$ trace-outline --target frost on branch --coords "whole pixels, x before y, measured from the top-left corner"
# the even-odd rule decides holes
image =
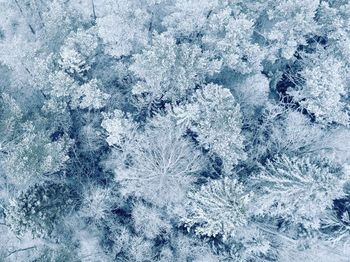
[[[149,94],[152,99],[172,100],[176,101],[184,97],[194,89],[198,85],[203,83],[208,75],[212,75],[220,70],[221,65],[220,61],[211,58],[208,53],[202,51],[198,45],[191,45],[186,43],[177,45],[175,39],[166,33],[154,36],[152,47],[145,49],[142,54],[138,54],[133,57],[135,61],[130,68],[140,80],[133,88],[133,94],[137,95],[144,94]]]
[[[318,54],[308,55],[305,62],[306,66],[301,73],[301,76],[305,83],[302,85],[298,86],[298,90],[290,90],[290,93],[296,101],[298,101],[302,107],[306,108],[309,112],[314,114],[317,121],[324,124],[331,123],[336,123],[348,126],[349,124],[349,107],[347,99],[348,99],[348,86],[347,86],[349,79],[348,74],[349,70],[344,62],[330,55],[326,56],[323,52]]]
[[[148,26],[151,16],[147,11],[144,5],[139,4],[138,1],[132,0],[122,0],[124,1],[105,2],[105,6],[102,7],[107,11],[107,14],[97,18],[97,27],[98,33],[105,43],[107,52],[114,57],[128,56],[133,51],[138,51],[143,47],[147,45],[148,37]]]
[[[101,124],[101,125],[107,132],[107,136],[106,140],[107,142],[110,146],[115,145],[121,145],[123,141],[123,137],[124,139],[128,134],[130,132],[135,128],[134,125],[131,120],[129,120],[121,110],[116,109],[111,113],[103,113],[104,118]]]
[[[99,84],[98,80],[94,79],[92,79],[92,80],[76,88],[73,93],[72,96],[71,106],[74,108],[78,107],[82,109],[100,109],[105,106],[105,105],[107,101],[110,97],[110,95],[101,91],[99,88]]]
[[[50,182],[40,184],[36,184],[28,189],[27,191],[21,193],[17,199],[14,199],[6,212],[6,221],[14,232],[19,235],[22,235],[28,231],[32,233],[33,236],[38,237],[44,237],[50,235],[64,215],[66,215],[74,209],[75,198],[77,197],[76,192],[75,192],[64,184],[57,184]]]
[[[196,177],[196,173],[202,169],[202,164],[200,152],[184,137],[184,127],[175,124],[173,120],[167,118],[158,116],[147,124],[143,132],[138,132],[126,143],[122,147],[122,152],[116,152],[115,169],[115,178],[117,182],[121,184],[123,192],[127,194],[133,194],[157,205],[171,207],[176,206],[181,204],[190,186]]]
[[[236,180],[228,177],[217,180],[213,180],[206,185],[202,186],[200,190],[196,192],[191,192],[188,197],[189,198],[189,202],[187,206],[188,215],[183,221],[185,225],[188,229],[193,228],[198,235],[212,237],[221,236],[225,239],[234,236],[235,230],[247,222],[247,217],[246,213],[247,205],[250,199],[250,194],[245,193],[243,185]]]
[[[305,228],[316,229],[320,227],[320,220],[326,213],[327,209],[332,208],[333,200],[343,197],[345,194],[343,188],[349,177],[339,165],[331,162],[326,159],[321,159],[306,157],[299,158],[293,157],[282,156],[268,162],[262,169],[261,175],[256,177],[256,185],[261,188],[260,194],[257,194],[255,201],[256,207],[254,213],[257,215],[279,217],[296,224],[302,224]]]
[[[49,174],[60,171],[69,158],[68,152],[71,141],[64,135],[55,141],[51,141],[50,132],[56,128],[56,124],[48,124],[48,119],[49,115],[39,114],[32,116],[25,114],[12,98],[8,94],[3,94],[0,103],[1,116],[0,121],[1,126],[0,131],[1,136],[0,141],[0,145],[2,156],[0,160],[3,166],[3,171],[9,182],[19,185],[27,185],[36,181],[44,174]]]
[[[207,0],[203,1],[189,0],[177,0],[175,5],[173,7],[170,14],[165,17],[163,24],[176,36],[181,37],[194,37],[197,33],[197,37],[205,27],[208,17],[212,11],[218,4],[218,0]]]
[[[97,55],[97,48],[98,46],[96,34],[93,30],[87,31],[79,30],[75,33],[72,33],[66,38],[64,43],[61,48],[60,53],[60,58],[58,62],[62,70],[71,75],[71,77],[75,75],[81,77],[79,78],[84,78],[85,74],[90,70],[95,58],[93,57]]]
[[[228,171],[241,159],[245,159],[245,154],[243,150],[243,137],[241,133],[241,126],[242,126],[240,109],[234,98],[228,89],[215,84],[208,84],[201,89],[197,90],[193,97],[191,102],[182,106],[174,108],[174,112],[177,118],[179,123],[186,123],[192,131],[198,135],[197,140],[203,147],[211,152],[216,154],[222,158],[225,170]]]
[[[269,44],[269,47],[270,59],[275,59],[279,57],[287,59],[293,59],[293,55],[297,51],[298,45],[302,45],[306,43],[306,37],[317,31],[317,26],[315,18],[319,2],[318,0],[296,0],[292,1],[269,1],[266,11],[267,15],[267,21],[265,21],[262,29],[262,33]]]
[[[231,12],[234,12],[229,8],[227,8],[222,10],[218,13],[211,16],[209,20],[209,27],[207,35],[203,39],[203,41],[208,47],[213,52],[223,58],[224,64],[230,68],[242,74],[247,74],[261,70],[261,62],[264,56],[263,50],[256,44],[252,43],[253,28],[254,22],[244,15],[240,15],[239,17],[235,17],[231,16]]]
[[[350,6],[348,0],[51,0],[0,0],[0,261],[145,261],[165,262],[188,261],[198,262],[231,261],[349,261],[350,221],[349,147],[350,143],[350,92]]]

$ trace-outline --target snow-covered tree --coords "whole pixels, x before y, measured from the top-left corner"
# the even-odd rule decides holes
[[[115,154],[116,160],[114,160],[115,180],[122,185],[122,191],[126,194],[130,194],[144,199],[159,206],[175,207],[179,207],[191,185],[196,179],[196,175],[201,171],[203,163],[200,152],[184,137],[185,130],[183,126],[177,124],[170,117],[159,116],[147,123],[143,132],[137,132],[129,138],[121,148],[121,152],[116,150]]]
[[[321,1],[318,12],[317,21],[319,25],[319,29],[321,33],[327,40],[327,48],[333,51],[333,54],[339,56],[343,61],[347,61],[347,67],[349,67],[349,58],[350,50],[349,46],[350,39],[349,28],[348,26],[350,22],[349,7],[349,3],[346,1]]]
[[[63,216],[74,210],[76,201],[77,194],[72,189],[63,184],[49,182],[42,184],[37,184],[31,187],[26,191],[21,193],[18,198],[12,200],[11,204],[6,212],[6,222],[16,234],[21,235],[28,231],[32,233],[35,236],[42,236],[40,237],[50,236],[54,231],[57,224],[61,220]]]
[[[289,92],[298,103],[304,108],[315,115],[317,121],[321,123],[335,123],[345,125],[349,125],[348,89],[348,71],[345,63],[329,54],[320,51],[320,53],[309,55],[306,56],[305,67],[300,74],[302,79],[304,79],[303,83],[299,85],[297,90],[291,89]]]
[[[93,65],[95,61],[95,57],[98,52],[98,40],[96,35],[95,30],[84,31],[79,28],[77,32],[70,33],[65,40],[61,48],[59,53],[60,57],[58,61],[60,68],[71,76],[82,80],[82,79],[86,78],[86,75]]]
[[[271,135],[269,147],[268,149],[270,154],[275,155],[281,154],[290,155],[298,155],[301,153],[307,153],[319,151],[327,147],[319,142],[326,138],[326,133],[318,125],[311,123],[308,117],[298,112],[287,110],[280,115],[274,117],[274,124],[269,129],[270,135]]]
[[[129,119],[125,116],[121,110],[116,109],[111,113],[103,113],[104,118],[101,124],[101,126],[105,129],[107,133],[107,137],[106,139],[107,143],[111,146],[115,146],[113,145],[119,146],[123,144],[123,139],[124,139],[128,136],[131,131],[132,133],[134,128],[135,130],[135,124]]]
[[[224,65],[240,73],[245,74],[259,72],[262,68],[261,63],[264,56],[264,50],[259,47],[259,45],[253,42],[252,38],[254,31],[254,22],[243,14],[237,17],[230,16],[232,12],[231,8],[226,8],[215,14],[211,15],[206,35],[203,37],[203,41],[208,49],[223,59]]]
[[[63,111],[65,106],[69,106],[74,109],[100,109],[104,107],[110,95],[101,90],[102,85],[100,80],[92,77],[92,67],[95,62],[95,57],[98,52],[98,43],[96,35],[93,30],[85,31],[80,30],[67,36],[60,49],[59,54],[52,53],[47,57],[42,59],[38,59],[38,71],[34,73],[32,83],[46,95],[52,98],[45,102],[53,107],[61,107]]]
[[[343,197],[345,194],[343,187],[349,178],[348,173],[344,172],[341,166],[326,159],[321,159],[307,156],[301,157],[288,157],[283,155],[271,161],[269,161],[262,168],[261,173],[255,179],[256,185],[261,189],[253,202],[254,207],[253,212],[256,215],[278,217],[296,224],[300,224],[309,229],[317,229],[320,227],[321,219],[326,214],[327,210],[332,208],[333,200]]]
[[[39,181],[43,175],[57,172],[61,170],[68,159],[68,152],[70,144],[70,140],[64,135],[56,139],[52,140],[51,135],[56,131],[57,125],[48,123],[49,116],[42,113],[34,115],[32,118],[23,112],[21,108],[17,105],[16,101],[7,94],[3,94],[1,104],[1,127],[1,150],[2,154],[1,159],[4,174],[10,184],[25,185]]]
[[[234,98],[228,89],[215,84],[209,84],[200,89],[198,89],[193,96],[190,103],[180,106],[174,108],[174,112],[177,118],[179,123],[185,123],[197,135],[196,140],[206,149],[222,158],[225,170],[228,171],[240,160],[245,158],[243,143],[243,137],[241,133],[242,124],[241,119],[240,109]]]
[[[116,57],[127,56],[132,52],[139,51],[148,44],[149,38],[149,33],[152,16],[145,1],[139,2],[134,0],[130,1],[125,0],[116,2],[116,1],[105,0],[103,8],[104,12],[98,10],[96,15],[97,17],[96,21],[98,33],[105,43],[107,52],[111,55]]]
[[[84,195],[82,203],[82,205],[79,211],[82,217],[92,218],[96,220],[104,219],[111,208],[112,200],[111,201],[112,196],[111,192],[109,188],[103,188],[96,186],[90,186],[89,188],[84,191]]]
[[[148,207],[140,203],[133,207],[132,217],[134,222],[134,226],[136,231],[144,236],[149,239],[154,239],[160,235],[168,233],[171,231],[172,227],[169,221],[165,220],[161,213],[155,208]]]
[[[16,149],[12,148],[8,148],[6,152],[7,152],[3,162],[6,174],[10,182],[14,183],[25,184],[32,180],[40,179],[40,176],[57,172],[61,170],[65,162],[69,159],[68,154],[69,142],[64,140],[52,142],[47,133],[36,131],[32,123],[26,123],[21,127],[23,131],[22,137],[16,139]]]
[[[202,186],[199,191],[191,192],[189,195],[189,202],[187,206],[187,217],[182,221],[188,229],[193,228],[198,235],[211,237],[222,236],[224,240],[231,237],[234,237],[236,229],[246,224],[247,220],[247,215],[246,215],[248,203],[251,197],[248,193],[245,192],[243,185],[233,178],[225,177],[221,179],[211,181],[206,185]]]
[[[349,143],[350,4],[347,0],[65,0],[0,0],[0,261],[163,261],[215,262],[220,261],[348,261],[350,222]]]
[[[189,37],[191,38],[202,34],[205,29],[208,19],[213,11],[218,5],[219,1],[215,0],[208,0],[199,2],[194,0],[177,0],[174,6],[172,6],[169,14],[164,18],[163,25],[173,34],[178,38],[184,37]]]
[[[185,97],[197,86],[205,82],[206,78],[212,75],[220,70],[221,64],[219,60],[215,59],[197,45],[184,43],[179,45],[176,44],[176,40],[169,34],[163,33],[154,37],[152,46],[146,49],[142,54],[138,54],[133,57],[135,61],[130,68],[140,80],[136,84],[133,88],[133,94],[138,95],[144,94],[149,95],[151,101],[157,99],[175,101]]]
[[[268,1],[268,5],[266,9],[267,16],[266,19],[261,26],[260,32],[268,43],[269,49],[269,58],[273,60],[280,57],[287,59],[292,59],[294,54],[297,50],[298,46],[306,44],[306,37],[311,34],[316,33],[317,27],[315,19],[319,2],[319,0],[313,0],[301,1],[303,0],[291,1],[280,1],[277,3],[274,1]]]

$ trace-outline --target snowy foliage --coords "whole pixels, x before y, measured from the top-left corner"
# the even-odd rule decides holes
[[[134,55],[135,61],[130,68],[142,81],[137,82],[133,89],[133,94],[141,94],[145,93],[150,95],[154,99],[170,100],[183,98],[188,93],[196,87],[204,82],[205,78],[219,71],[221,65],[220,61],[211,58],[208,53],[202,51],[200,47],[196,45],[183,44],[177,45],[175,39],[165,33],[154,37],[152,48],[151,47],[141,54]]]
[[[213,52],[223,58],[225,65],[243,74],[256,72],[262,69],[260,64],[264,55],[264,53],[257,44],[254,44],[250,41],[253,34],[253,28],[254,22],[244,15],[233,17],[231,15],[232,10],[228,8],[229,9],[224,9],[218,13],[210,17],[208,33],[203,40],[206,45],[208,45],[208,49],[213,50]]]
[[[72,107],[74,108],[78,107],[82,109],[88,108],[91,109],[99,109],[105,106],[106,102],[110,97],[111,96],[107,94],[102,92],[98,87],[98,82],[96,79],[92,79],[91,81],[86,83],[82,85],[77,88],[72,96]]]
[[[204,148],[220,156],[223,160],[225,169],[229,171],[233,165],[237,164],[238,160],[244,159],[243,144],[243,137],[241,133],[241,116],[239,107],[229,90],[218,85],[212,84],[208,84],[194,94],[191,103],[178,107],[174,109],[178,122],[183,123],[188,123],[190,129],[197,134],[197,139]]]
[[[315,56],[306,57],[305,62],[307,65],[301,73],[300,76],[306,83],[299,87],[301,90],[291,90],[290,93],[296,101],[298,101],[302,107],[306,108],[309,112],[315,114],[316,120],[322,123],[330,123],[334,122],[349,126],[349,110],[346,99],[348,95],[348,90],[347,83],[349,82],[348,71],[345,63],[331,55],[320,54]]]
[[[3,98],[1,102],[1,108],[2,114],[1,123],[1,127],[2,138],[0,143],[3,156],[1,159],[3,166],[3,171],[8,178],[8,182],[20,185],[26,185],[38,181],[39,177],[44,174],[49,174],[57,172],[64,168],[64,165],[68,159],[68,151],[70,144],[69,138],[63,136],[53,142],[46,134],[47,130],[53,129],[56,125],[48,126],[50,125],[45,118],[45,115],[37,115],[28,120],[28,114],[24,114],[13,99],[6,94],[2,94]]]
[[[153,239],[163,233],[171,231],[171,225],[168,221],[164,221],[164,219],[162,219],[162,215],[156,208],[148,207],[142,204],[137,204],[133,209],[132,218],[133,218],[135,230],[143,235],[149,239]]]
[[[150,19],[151,21],[151,15],[148,11],[148,5],[141,5],[135,0],[127,1],[129,0],[117,1],[119,2],[111,1],[102,1],[106,3],[103,8],[108,12],[105,14],[101,14],[96,20],[98,33],[105,43],[107,52],[111,55],[116,57],[127,56],[133,51],[138,51],[147,45],[149,33],[148,34]],[[141,3],[147,2],[145,0]]]
[[[76,201],[74,192],[65,185],[48,183],[40,185],[37,184],[30,188],[26,192],[22,192],[20,196],[16,199],[12,200],[9,209],[6,213],[6,221],[15,233],[19,235],[29,231],[35,236],[44,236],[49,235],[52,233],[60,219],[74,209],[74,202]]]
[[[144,132],[135,134],[122,148],[122,152],[116,152],[117,161],[116,166],[116,181],[123,186],[123,191],[128,194],[133,193],[137,196],[158,205],[163,206],[167,205],[170,208],[173,204],[180,205],[184,198],[191,184],[196,178],[196,173],[200,172],[202,164],[200,152],[185,139],[183,127],[175,124],[173,120],[162,117],[158,117],[148,123],[145,127]]]
[[[189,213],[187,218],[183,220],[187,228],[195,227],[196,234],[210,237],[220,235],[225,239],[229,237],[233,237],[236,228],[245,224],[247,220],[246,213],[247,204],[250,198],[249,194],[245,193],[242,185],[237,180],[226,177],[222,179],[212,181],[207,185],[202,186],[198,192],[191,192],[189,195],[189,203],[187,208]]]
[[[0,261],[73,261],[208,262],[245,261],[349,261],[350,237],[350,7],[349,0],[32,0],[0,0]]]
[[[111,199],[111,194],[110,189],[106,189],[97,187],[91,187],[85,191],[81,210],[80,208],[81,216],[86,217],[90,217],[97,220],[105,218],[107,214],[110,207]]]
[[[255,178],[262,191],[257,197],[255,203],[257,209],[253,212],[257,215],[263,215],[280,217],[296,224],[302,224],[307,228],[320,228],[320,220],[333,205],[333,200],[344,197],[345,193],[343,189],[344,184],[349,178],[339,165],[333,163],[326,159],[319,159],[311,157],[305,157],[299,158],[295,157],[289,158],[285,156],[281,156],[274,160],[268,162],[262,169],[262,173]]]
[[[125,117],[122,111],[116,109],[111,113],[104,113],[103,116],[104,118],[101,124],[101,125],[107,132],[107,136],[106,140],[109,145],[121,145],[122,143],[123,137],[126,137],[129,132],[131,132],[134,127],[133,122],[128,119]]]

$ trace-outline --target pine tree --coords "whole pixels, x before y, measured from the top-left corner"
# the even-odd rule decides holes
[[[345,194],[343,187],[349,176],[338,163],[333,163],[327,159],[307,156],[303,157],[288,157],[283,155],[271,161],[268,161],[262,168],[261,174],[256,177],[254,186],[260,188],[259,194],[256,194],[254,214],[264,216],[280,218],[295,224],[300,224],[309,229],[316,229],[320,228],[321,218],[325,216],[328,210],[332,208],[333,201],[344,196]]]
[[[188,215],[183,221],[185,225],[188,229],[193,228],[198,235],[211,237],[222,236],[224,240],[235,236],[235,230],[247,222],[247,216],[246,214],[248,202],[250,198],[250,195],[246,193],[242,185],[237,180],[227,177],[218,180],[214,180],[205,185],[203,185],[199,191],[189,193],[189,202],[187,206]]]

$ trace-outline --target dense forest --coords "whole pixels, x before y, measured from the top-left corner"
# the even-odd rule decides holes
[[[350,262],[350,1],[343,0],[0,0],[0,262],[7,262],[125,262],[226,262],[285,261]]]

